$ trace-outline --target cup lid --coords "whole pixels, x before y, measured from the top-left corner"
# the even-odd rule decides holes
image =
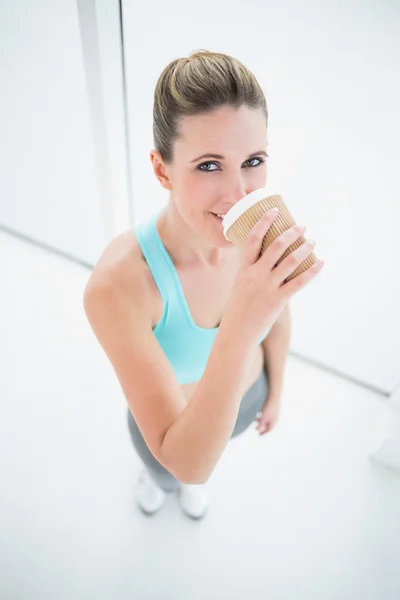
[[[224,236],[229,241],[226,235],[226,232],[239,217],[254,204],[263,199],[267,197],[273,195],[277,195],[273,192],[272,192],[266,188],[260,188],[255,190],[238,201],[226,214],[222,221]]]

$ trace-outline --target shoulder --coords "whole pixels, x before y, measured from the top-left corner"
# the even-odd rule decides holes
[[[152,277],[142,253],[135,234],[133,230],[127,230],[116,237],[108,244],[101,254],[86,285],[85,292],[85,299],[92,297],[94,302],[105,295],[115,298],[128,297],[130,301],[138,306],[146,306],[149,310],[148,314],[152,319],[153,293]]]

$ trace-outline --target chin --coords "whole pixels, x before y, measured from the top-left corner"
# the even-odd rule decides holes
[[[223,249],[235,248],[235,246],[230,241],[225,238],[223,231],[219,232],[216,232],[212,237],[212,243],[217,247]]]
[[[234,246],[230,241],[226,240],[225,236],[222,233],[222,239],[217,241],[216,245],[217,247],[225,249],[232,248],[234,248]]]

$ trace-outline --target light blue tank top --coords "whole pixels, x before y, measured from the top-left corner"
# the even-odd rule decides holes
[[[158,233],[156,225],[158,213],[135,227],[136,236],[145,259],[160,293],[163,303],[163,313],[161,319],[153,329],[154,334],[168,359],[175,373],[180,385],[199,381],[203,374],[216,336],[218,331],[218,327],[210,329],[198,327],[194,322],[189,309],[177,271]]]

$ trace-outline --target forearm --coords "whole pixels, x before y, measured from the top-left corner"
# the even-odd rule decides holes
[[[286,307],[272,327],[270,332],[266,338],[262,343],[264,354],[264,359],[268,376],[268,396],[279,399],[282,393],[284,380],[284,375],[287,356],[289,351],[291,334],[291,318],[288,305]]]
[[[162,451],[166,457],[172,455],[177,456],[177,448],[180,448],[179,469],[177,475],[183,483],[201,484],[208,480],[228,443],[234,429],[238,414],[241,400],[246,390],[249,369],[258,345],[245,343],[233,323],[231,327],[225,320],[221,325],[212,348],[206,368],[193,396],[183,411],[167,432],[164,439]]]

